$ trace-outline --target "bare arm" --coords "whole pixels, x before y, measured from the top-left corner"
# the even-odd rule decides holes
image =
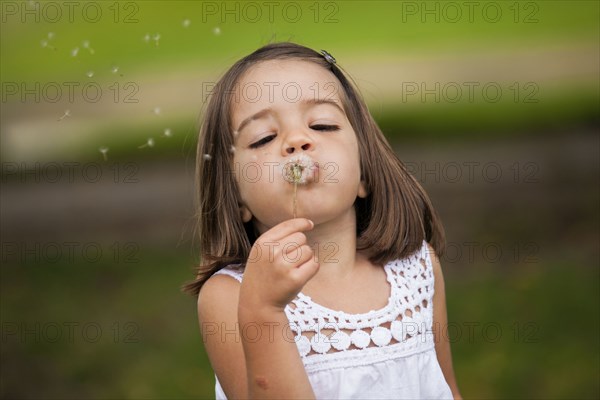
[[[313,259],[312,249],[305,245],[305,236],[299,231],[313,228],[311,223],[301,218],[284,222],[261,236],[253,247],[253,252],[262,244],[269,243],[263,250],[273,251],[261,257],[251,254],[248,260],[241,285],[232,278],[224,276],[214,276],[207,281],[200,292],[198,302],[198,313],[205,347],[212,366],[228,399],[241,398],[281,399],[285,398],[314,399],[315,395],[305,370],[284,310],[286,306],[317,271],[318,265]],[[296,263],[290,263],[281,250],[289,242],[300,243],[302,255]]]
[[[444,280],[440,263],[438,258],[431,247],[429,247],[429,253],[432,261],[434,277],[433,319],[433,325],[435,346],[437,358],[445,378],[452,392],[454,399],[458,400],[462,398],[458,388],[453,368],[452,357],[448,335],[443,335],[442,331],[447,331],[447,315]]]

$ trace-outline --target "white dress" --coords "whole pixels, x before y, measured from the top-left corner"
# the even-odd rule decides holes
[[[384,266],[391,291],[387,305],[383,308],[362,314],[350,314],[329,309],[312,301],[310,297],[301,293],[284,309],[290,324],[290,336],[296,335],[295,340],[309,379],[317,399],[453,399],[451,391],[444,377],[436,356],[432,331],[433,313],[434,275],[427,245],[425,240],[420,250],[405,259],[390,262]],[[229,275],[241,282],[243,275],[243,267],[236,265],[226,267],[216,273]],[[216,375],[215,399],[227,399]]]

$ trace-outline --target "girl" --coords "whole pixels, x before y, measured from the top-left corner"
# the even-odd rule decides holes
[[[363,101],[331,55],[288,42],[269,44],[236,62],[216,84],[203,121],[197,153],[198,211],[202,262],[196,281],[186,285],[186,290],[198,295],[198,314],[205,348],[216,375],[216,398],[227,398],[461,398],[453,374],[449,341],[440,334],[447,323],[443,277],[438,258],[444,246],[444,231],[425,192],[394,154]]]

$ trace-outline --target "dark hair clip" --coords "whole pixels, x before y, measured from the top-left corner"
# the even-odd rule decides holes
[[[321,50],[321,53],[327,61],[328,62],[333,65],[334,64],[336,64],[336,60],[330,53],[325,50]]]

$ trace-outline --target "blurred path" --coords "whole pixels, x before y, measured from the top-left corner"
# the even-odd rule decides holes
[[[556,246],[597,248],[598,226],[599,137],[595,132],[566,132],[543,139],[514,139],[463,143],[402,144],[397,146],[397,153],[429,193],[445,225],[449,241],[461,243],[473,239],[504,242],[535,242],[551,248]],[[67,174],[57,183],[35,183],[33,176],[23,176],[29,183],[3,182],[0,198],[2,227],[0,232],[4,242],[63,241],[112,241],[148,243],[167,249],[173,249],[184,235],[184,251],[189,251],[189,227],[184,224],[192,216],[193,167],[181,159],[141,164],[135,173],[131,166],[106,164],[101,179],[94,183],[83,181],[81,170],[74,170],[73,184],[69,182]],[[121,174],[115,183],[115,169]],[[124,183],[125,177],[138,182]],[[88,178],[94,169],[88,165]]]

